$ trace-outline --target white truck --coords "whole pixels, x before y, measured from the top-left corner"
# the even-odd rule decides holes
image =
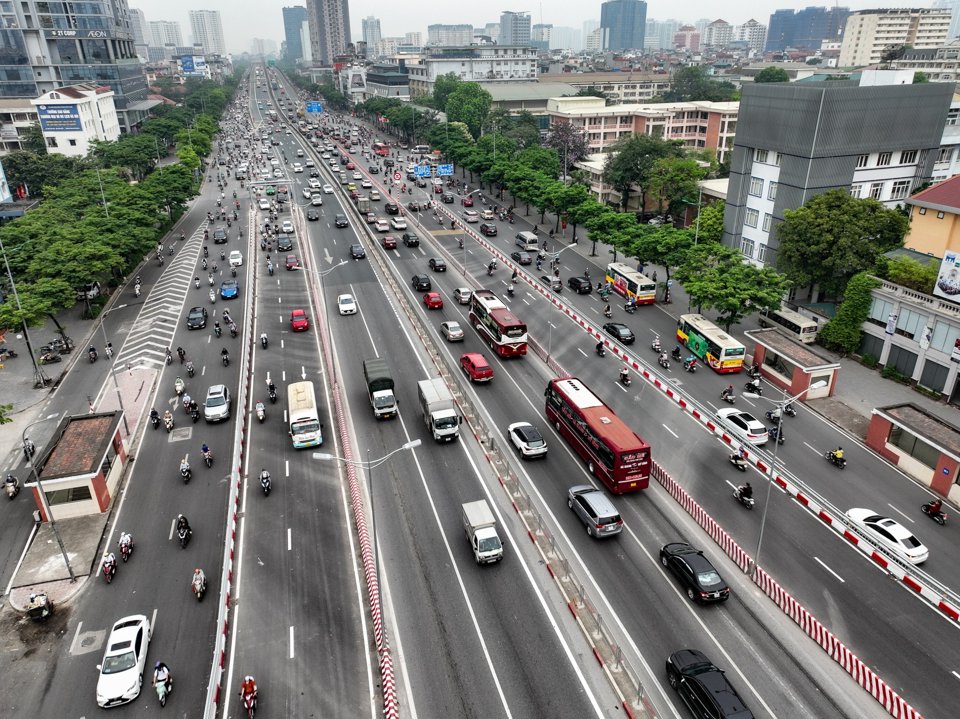
[[[462,517],[465,534],[470,542],[477,564],[484,564],[498,562],[503,558],[503,545],[497,533],[495,518],[486,501],[482,499],[462,504]]]
[[[396,399],[394,393],[394,382],[386,362],[378,358],[363,360],[363,366],[364,374],[367,386],[369,399],[375,415],[378,419],[386,419],[396,416],[398,411]]]
[[[459,435],[459,428],[462,418],[457,414],[453,398],[442,378],[438,377],[433,379],[418,381],[418,397],[423,415],[424,424],[435,440],[439,442],[447,442],[456,439]]]

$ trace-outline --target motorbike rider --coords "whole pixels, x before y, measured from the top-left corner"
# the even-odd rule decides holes
[[[118,545],[122,552],[125,545],[132,548],[133,544],[133,539],[131,534],[126,532],[121,532],[118,542]]]
[[[267,333],[266,332],[262,332],[260,336],[260,341],[262,346],[266,348],[268,341]]]
[[[838,462],[842,461],[844,457],[842,446],[838,446],[838,448],[832,452],[834,459]]]
[[[150,413],[150,418],[152,424],[159,420],[159,414],[156,408],[151,408]]]
[[[257,686],[253,676],[247,675],[242,682],[241,687],[240,695],[243,700],[247,700],[248,697],[251,698],[255,706],[257,698]]]
[[[721,399],[727,399],[733,396],[734,392],[734,388],[732,384],[728,384],[728,386],[722,390],[721,395]]]
[[[604,343],[601,341],[596,344],[595,350],[598,354],[602,355],[606,352],[605,351]]]
[[[659,361],[661,365],[665,365],[666,364],[668,360],[668,356],[666,352],[662,350],[659,356]]]
[[[611,318],[612,316],[612,310],[609,304],[606,304],[603,313],[606,318]]]
[[[928,504],[928,510],[931,515],[936,515],[942,512],[943,501],[939,497]]]
[[[190,466],[188,461],[186,458],[182,458],[180,465],[180,469],[181,475],[188,474],[190,473]]]
[[[163,416],[163,419],[165,423],[172,423],[173,421],[173,416],[170,410],[168,410],[170,409],[166,410]]]
[[[94,359],[98,358],[98,354],[96,349],[92,344],[88,349],[88,355]]]
[[[692,367],[696,365],[696,357],[692,354],[685,358],[684,361],[685,368]]]
[[[272,379],[268,379],[267,382],[268,389],[268,393],[272,395],[276,393],[276,388],[275,384]]]
[[[219,337],[220,336],[222,331],[219,320],[215,320],[214,323],[214,330],[215,334]]]
[[[158,683],[167,685],[167,690],[172,680],[171,672],[165,663],[157,661],[155,667],[153,675],[152,684],[155,687]]]
[[[682,348],[678,343],[672,351],[672,355],[674,359],[680,361],[682,354]]]
[[[188,374],[192,373],[196,370],[192,361],[187,361],[185,366],[188,373]]]
[[[745,484],[738,487],[738,492],[741,499],[752,499],[753,491],[752,487],[748,481]]]
[[[619,376],[620,381],[625,383],[629,377],[629,369],[625,366],[620,369]]]
[[[199,568],[195,568],[192,581],[192,585],[196,588],[205,586],[206,582],[206,578],[204,572]]]
[[[195,400],[191,398],[190,402],[188,404],[188,411],[191,416],[199,412],[199,408],[198,404]]]
[[[205,459],[210,452],[210,449],[206,443],[204,442],[201,447],[201,454]]]
[[[104,574],[113,573],[116,571],[116,558],[114,553],[110,552],[104,557],[102,565],[103,570]]]
[[[182,531],[190,532],[191,530],[189,523],[185,515],[179,514],[178,515],[176,527],[176,531],[179,533]]]
[[[227,358],[229,357],[229,353],[226,347],[222,348],[221,353],[222,358]]]

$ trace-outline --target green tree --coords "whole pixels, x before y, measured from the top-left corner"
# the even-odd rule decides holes
[[[914,72],[913,84],[920,84],[929,83],[930,81],[929,75],[920,71]]]
[[[0,425],[9,423],[13,421],[13,420],[10,416],[14,406],[13,404],[0,404]]]
[[[589,150],[585,132],[580,128],[568,122],[557,122],[551,126],[546,136],[545,145],[555,150],[562,164],[568,173],[573,166],[589,154]]]
[[[614,187],[621,196],[621,208],[626,209],[633,185],[641,185],[642,207],[646,205],[647,182],[654,164],[659,159],[667,157],[680,157],[684,152],[679,143],[663,140],[659,138],[646,135],[635,135],[624,138],[614,145],[604,167],[604,180]]]
[[[560,163],[555,150],[539,147],[530,147],[517,154],[516,160],[521,164],[533,170],[541,173],[552,179],[556,179],[560,173]]]
[[[33,122],[27,130],[21,137],[21,142],[24,150],[39,155],[47,155],[48,153],[45,139],[41,128],[39,122]]]
[[[675,72],[671,80],[670,90],[664,94],[664,100],[668,102],[707,101],[730,101],[738,97],[736,88],[731,82],[712,80],[703,66],[690,66],[681,68]]]
[[[817,285],[831,296],[837,296],[855,273],[872,270],[881,254],[902,245],[909,220],[899,211],[887,208],[872,198],[852,198],[846,189],[836,189],[813,197],[803,207],[784,212],[784,222],[776,229],[779,243],[777,267],[797,286]]]
[[[698,240],[713,242],[721,242],[723,230],[724,203],[718,201],[709,204],[703,205],[700,209],[699,215],[692,228],[694,229]]]
[[[907,256],[897,256],[890,258],[881,257],[878,261],[878,265],[885,265],[878,268],[878,274],[897,284],[928,294],[932,294],[939,275],[940,261],[933,258],[926,262],[922,262]]]
[[[654,162],[648,173],[644,189],[656,196],[658,208],[676,217],[680,216],[684,205],[689,203],[688,198],[698,197],[698,182],[706,176],[707,170],[695,160],[683,157],[663,157]]]
[[[627,254],[640,260],[646,264],[655,264],[665,267],[665,281],[669,281],[676,268],[684,264],[695,245],[694,233],[687,229],[679,229],[669,225],[638,225],[633,230],[629,245],[625,250]]]
[[[446,108],[449,97],[456,91],[463,82],[455,73],[451,72],[439,76],[435,79],[432,101],[435,108],[442,111]]]
[[[607,95],[602,91],[593,86],[583,88],[580,88],[574,96],[577,97],[594,97],[601,98],[608,101]]]
[[[768,66],[759,72],[754,78],[754,83],[774,83],[789,82],[789,74],[782,68],[774,66]]]
[[[818,342],[829,349],[845,353],[851,353],[857,351],[860,345],[863,324],[867,319],[872,303],[872,290],[880,286],[879,280],[864,273],[859,273],[850,279],[845,289],[843,301],[838,308],[836,315],[819,330],[817,338]]]
[[[479,137],[483,123],[486,118],[492,104],[492,96],[477,83],[461,83],[448,98],[445,108],[446,115],[451,122],[463,122],[469,128],[471,135],[475,138]]]

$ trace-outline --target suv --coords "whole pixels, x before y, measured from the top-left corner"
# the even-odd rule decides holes
[[[402,236],[403,244],[408,247],[419,247],[419,237],[414,233],[409,232],[405,232]]]
[[[229,419],[230,415],[231,400],[228,388],[222,384],[212,386],[208,389],[204,403],[204,419],[209,423],[223,421]]]
[[[753,719],[754,715],[746,706],[723,672],[712,663],[702,652],[692,649],[684,649],[673,653],[666,661],[667,678],[670,686],[676,690],[684,702],[696,717],[708,717],[718,719]]]
[[[612,503],[603,492],[590,485],[577,485],[569,488],[567,502],[568,506],[581,520],[586,526],[588,535],[598,538],[619,534],[623,528],[623,520]]]
[[[480,233],[484,235],[489,237],[496,236],[498,232],[496,225],[492,223],[484,223],[479,226]]]
[[[590,294],[592,290],[591,282],[587,277],[570,277],[567,282],[568,287],[579,294]]]
[[[413,276],[411,282],[412,286],[415,291],[429,291],[433,288],[431,282],[428,276],[424,274],[418,274]]]
[[[213,240],[215,244],[222,244],[228,242],[228,236],[226,228],[222,226],[216,226],[213,232]]]
[[[384,207],[385,212],[390,215],[395,215],[399,214],[399,205],[394,202],[388,202]]]

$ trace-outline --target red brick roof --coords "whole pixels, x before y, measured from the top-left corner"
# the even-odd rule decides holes
[[[96,474],[114,435],[113,429],[119,420],[119,413],[111,412],[106,414],[83,415],[70,417],[60,428],[59,436],[55,435],[55,445],[45,459],[40,474],[41,481],[66,476]]]
[[[960,175],[959,175],[932,186],[909,198],[908,203],[914,205],[934,209],[960,212]]]

